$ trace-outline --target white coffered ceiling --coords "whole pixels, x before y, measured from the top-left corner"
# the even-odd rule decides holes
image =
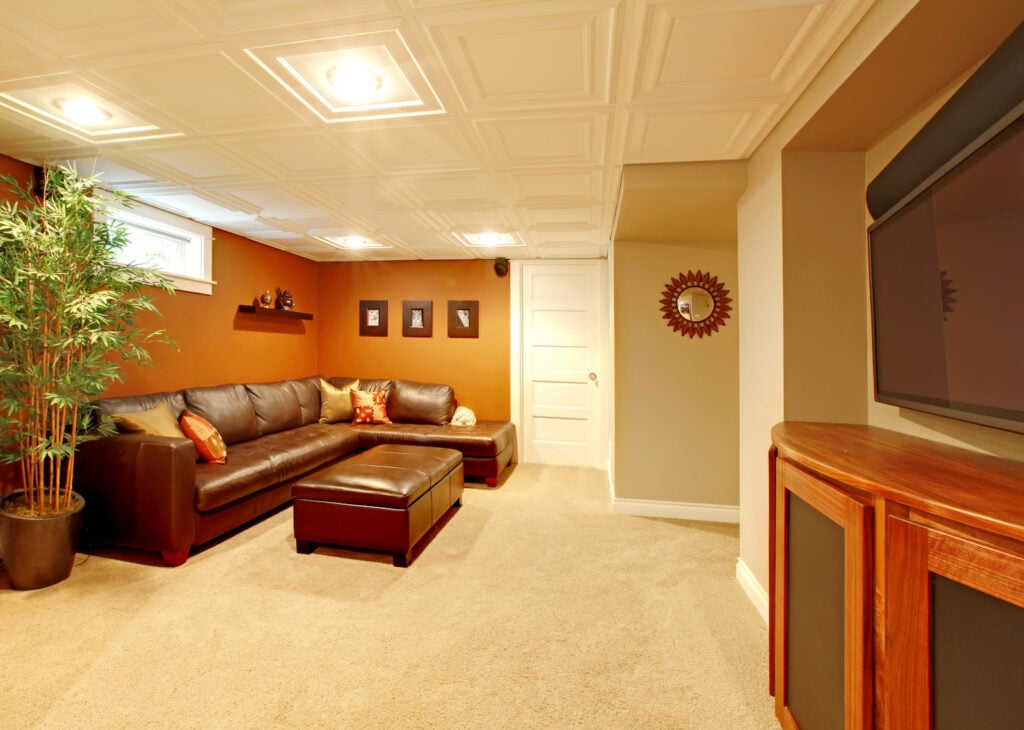
[[[753,151],[873,1],[869,0],[480,0],[0,0],[0,152],[36,164],[71,159],[85,172],[102,171],[105,182],[152,204],[317,261],[486,258],[592,258],[605,256],[614,230],[624,164],[743,159]],[[322,81],[333,57],[366,53],[379,69],[380,98],[355,108]],[[69,124],[53,101],[87,95],[108,114],[91,126]],[[472,247],[467,236],[489,230],[508,234],[515,247]],[[344,251],[326,241],[353,234],[388,247]]]

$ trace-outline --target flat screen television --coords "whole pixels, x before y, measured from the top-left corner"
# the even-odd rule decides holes
[[[1024,433],[1024,107],[1019,106],[882,216],[868,228],[875,399],[884,403]]]

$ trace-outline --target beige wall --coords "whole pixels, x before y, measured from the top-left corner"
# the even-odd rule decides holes
[[[867,252],[864,219],[864,167],[862,152],[786,152],[782,153],[784,365],[784,416],[789,420],[865,423],[866,411],[863,395],[868,378],[862,364],[869,344],[864,314],[867,308],[866,288]]]
[[[749,186],[739,204],[738,263],[742,292],[740,358],[740,564],[762,588],[767,588],[767,451],[771,425],[784,418],[863,422],[928,438],[972,447],[1024,460],[1024,436],[873,403],[865,230],[870,221],[864,201],[864,187],[948,97],[951,88],[886,133],[869,149],[848,145],[849,140],[833,139],[834,148],[848,151],[785,151],[789,140],[798,133],[889,32],[918,4],[910,0],[879,0],[748,163]],[[886,103],[885,88],[873,86],[880,105]],[[986,9],[965,7],[964,13],[986,13]]]
[[[741,323],[739,348],[740,358],[739,383],[740,405],[739,455],[740,481],[740,558],[765,592],[768,585],[768,520],[767,457],[770,446],[770,430],[774,424],[784,419],[783,362],[782,190],[781,164],[761,164],[753,160],[748,173],[748,186],[738,205],[738,278],[742,295],[738,312]]]
[[[805,368],[806,363],[795,360],[816,346],[812,339],[822,328],[804,320],[811,315],[786,312],[782,294],[785,286],[792,307],[799,290],[788,292],[789,282],[813,279],[813,271],[803,270],[799,250],[808,246],[808,240],[789,240],[784,226],[784,187],[805,187],[792,175],[800,166],[815,167],[815,160],[797,161],[787,182],[784,175],[783,150],[788,142],[916,3],[912,0],[878,0],[779,124],[748,161],[748,187],[738,205],[738,267],[742,294],[739,313],[742,324],[740,331],[740,570],[761,587],[745,586],[766,601],[768,582],[768,533],[767,460],[771,426],[787,417],[787,407],[802,412],[813,409],[814,397],[794,395],[792,406],[785,390],[786,370]],[[840,337],[831,346],[838,350],[854,347]],[[787,212],[792,217],[799,201],[791,200]],[[832,194],[825,189],[814,193],[828,201]],[[828,203],[844,210],[846,203],[839,200]],[[843,176],[842,190],[848,192],[848,174]],[[864,205],[862,188],[857,195],[861,211]],[[803,330],[803,334],[785,332],[790,326]],[[854,327],[863,334],[863,322]],[[790,245],[794,246],[789,257],[785,253]]]
[[[614,281],[615,405],[614,485],[616,499],[633,499],[734,507],[738,504],[738,360],[739,326],[735,313],[737,284],[736,257],[733,250],[616,241]],[[734,308],[723,327],[709,337],[690,338],[672,330],[660,312],[660,299],[671,279],[692,270],[712,273],[728,290]]]

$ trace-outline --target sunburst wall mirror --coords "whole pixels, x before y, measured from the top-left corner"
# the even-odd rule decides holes
[[[716,277],[699,270],[697,272],[689,271],[671,279],[662,295],[661,304],[664,319],[668,320],[667,325],[683,335],[700,338],[718,331],[725,323],[731,310],[729,292]]]

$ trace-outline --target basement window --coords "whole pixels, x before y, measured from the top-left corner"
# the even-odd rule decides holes
[[[212,227],[136,202],[130,209],[111,204],[110,220],[122,225],[127,233],[129,242],[117,258],[123,263],[157,269],[170,277],[177,290],[211,295],[214,282],[212,278]]]

